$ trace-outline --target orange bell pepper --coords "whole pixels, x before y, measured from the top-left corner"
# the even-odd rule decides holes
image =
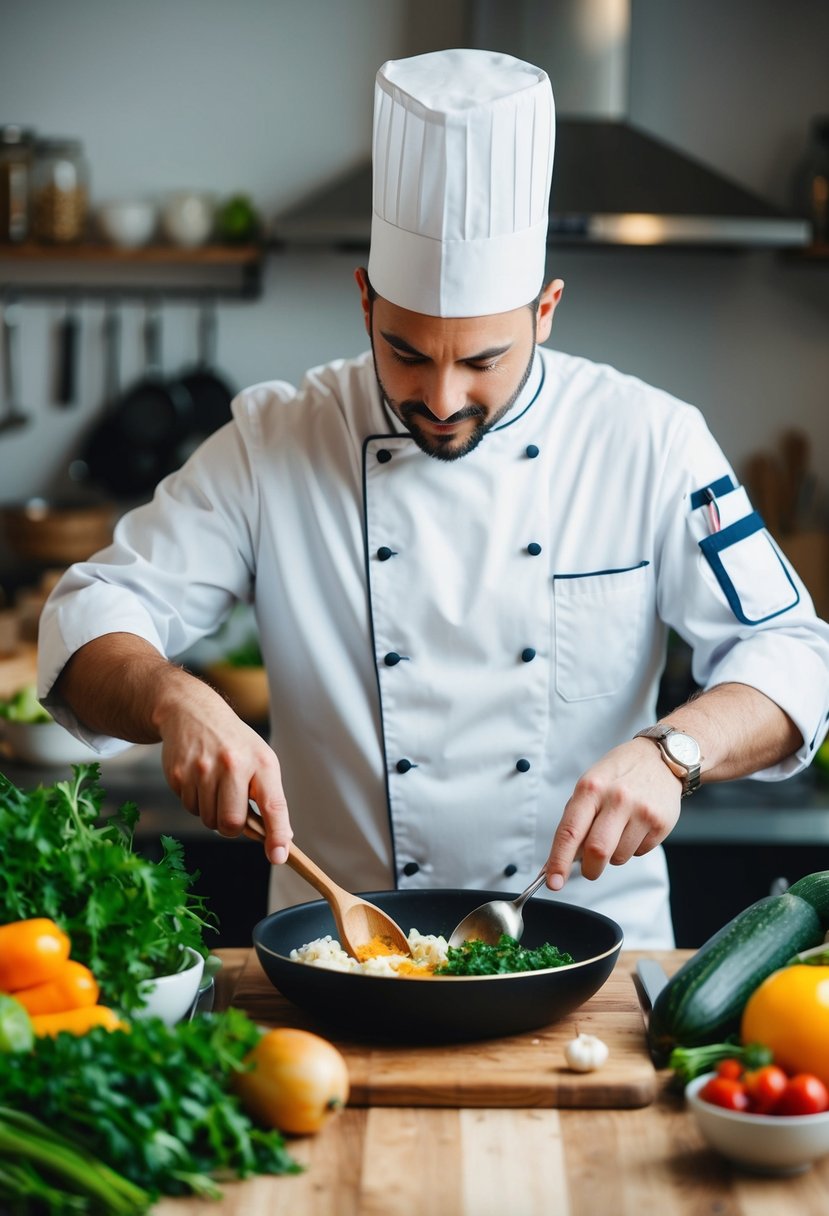
[[[77,1035],[83,1035],[96,1026],[103,1026],[108,1030],[127,1029],[126,1023],[122,1022],[114,1010],[105,1006],[94,1005],[62,1012],[31,1016],[32,1029],[37,1037],[48,1035],[54,1036],[64,1030]]]
[[[49,980],[68,959],[70,952],[70,939],[52,920],[45,918],[33,918],[0,926],[0,992],[11,993]]]
[[[31,987],[15,991],[14,997],[32,1015],[59,1013],[95,1005],[99,995],[99,986],[89,968],[77,961],[68,959],[51,978]]]

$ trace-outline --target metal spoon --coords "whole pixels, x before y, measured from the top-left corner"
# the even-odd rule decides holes
[[[320,892],[330,905],[341,946],[350,955],[360,961],[360,948],[365,947],[378,938],[395,953],[411,956],[411,950],[406,935],[391,917],[373,904],[341,888],[291,841],[287,864]],[[264,827],[259,814],[251,810],[247,817],[245,834],[255,839],[264,839]]]
[[[496,900],[485,903],[465,916],[454,930],[448,940],[448,944],[453,947],[462,946],[466,941],[478,940],[490,945],[496,945],[503,933],[519,941],[524,931],[524,925],[521,911],[525,903],[539,888],[545,880],[547,870],[543,868],[537,878],[513,901]]]

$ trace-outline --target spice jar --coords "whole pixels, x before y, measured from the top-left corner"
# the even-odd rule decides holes
[[[25,240],[29,232],[29,195],[34,143],[34,132],[15,124],[7,124],[0,127],[0,243],[18,243]]]
[[[66,243],[80,240],[84,236],[88,205],[88,169],[79,140],[49,139],[37,141],[32,179],[31,214],[33,237],[37,240],[53,243]]]

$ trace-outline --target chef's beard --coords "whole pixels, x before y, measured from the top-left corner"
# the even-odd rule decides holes
[[[422,400],[410,400],[396,402],[389,395],[380,377],[372,338],[372,349],[375,373],[380,393],[386,405],[407,428],[418,447],[426,454],[444,462],[452,462],[469,454],[476,448],[487,433],[500,422],[515,403],[529,379],[535,356],[534,344],[527,364],[517,387],[507,402],[501,406],[488,409],[478,403],[471,403],[447,419],[436,418]],[[451,434],[429,435],[419,425],[417,419],[421,417],[432,422],[447,425],[460,422],[467,419],[474,419],[476,424],[466,440],[457,446],[450,446],[458,440]]]

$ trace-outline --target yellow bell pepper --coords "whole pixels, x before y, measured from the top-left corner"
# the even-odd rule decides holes
[[[757,1042],[764,1044],[773,1052],[775,1063],[791,1074],[803,1072],[816,1075],[829,1087],[829,966],[797,964],[778,970],[764,980],[749,998],[742,1015],[741,1038],[744,1043]]]

